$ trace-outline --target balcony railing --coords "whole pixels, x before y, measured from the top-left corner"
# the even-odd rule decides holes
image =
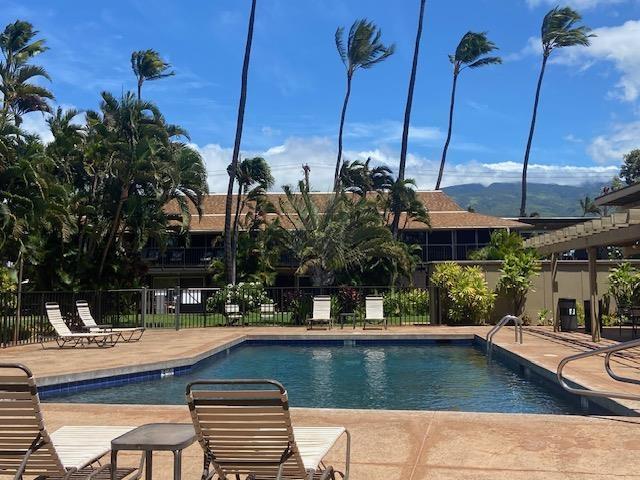
[[[143,250],[142,255],[143,260],[147,262],[150,267],[174,268],[195,267],[204,267],[210,265],[213,260],[219,258],[223,258],[223,249],[218,248],[214,249],[205,247],[171,247],[163,251],[157,248],[148,248]]]

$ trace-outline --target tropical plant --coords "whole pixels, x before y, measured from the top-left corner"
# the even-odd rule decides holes
[[[370,168],[371,157],[364,162],[358,160],[351,162],[344,160],[340,171],[340,178],[341,186],[345,191],[355,193],[361,196],[365,196],[370,192],[376,191],[381,192],[386,191],[391,188],[394,181],[389,167],[383,165]]]
[[[33,57],[47,50],[44,40],[33,40],[38,33],[29,22],[18,20],[15,22],[7,25],[0,35],[0,48],[3,58],[0,64],[0,91],[3,97],[1,110],[4,124],[8,115],[12,114],[14,126],[21,125],[23,115],[30,112],[50,112],[48,101],[54,98],[50,91],[39,85],[29,82],[37,78],[51,79],[44,68],[30,63]]]
[[[233,278],[237,277],[236,267],[238,250],[238,242],[240,231],[240,219],[248,203],[255,205],[258,203],[263,207],[267,206],[266,197],[266,191],[273,185],[274,181],[269,165],[262,157],[255,157],[243,160],[239,165],[236,174],[236,178],[238,185],[233,225],[233,235],[232,239],[233,253]],[[257,212],[254,208],[253,212]]]
[[[424,316],[428,314],[429,310],[429,294],[427,290],[416,288],[412,289],[389,291],[383,295],[383,299],[384,311],[386,316]]]
[[[484,277],[484,273],[479,267],[471,266],[462,266],[454,262],[445,262],[435,266],[431,279],[433,285],[440,288],[440,292],[443,308],[449,321],[456,323],[484,323],[493,308],[496,293],[491,292]]]
[[[532,290],[533,278],[538,275],[541,268],[540,263],[536,255],[532,252],[523,251],[518,254],[510,253],[504,259],[500,270],[501,276],[498,282],[497,289],[500,293],[511,299],[513,306],[513,314],[517,316],[522,314],[528,292]]]
[[[419,52],[422,34],[426,0],[420,0],[420,7],[413,56],[412,66],[411,70],[403,123],[403,128],[398,174],[398,179],[401,183],[405,178],[405,173],[408,148],[408,141],[412,106],[419,58]],[[392,227],[393,233],[397,238],[399,220],[399,214],[396,214]]]
[[[227,282],[234,284],[236,282],[234,264],[232,219],[233,197],[234,185],[237,175],[237,170],[239,161],[245,110],[247,95],[248,75],[253,37],[255,18],[257,0],[252,0],[248,26],[248,30],[244,56],[241,80],[241,87],[235,137],[231,163],[228,168],[229,177],[225,207],[224,240],[224,263]]]
[[[620,175],[624,181],[628,185],[632,185],[640,180],[640,149],[634,149],[629,152],[623,156],[623,164],[621,168]]]
[[[580,199],[580,206],[583,212],[583,216],[592,215],[600,215],[601,213],[600,209],[591,198],[587,195],[584,199]]]
[[[508,255],[519,254],[524,251],[527,251],[524,246],[524,241],[521,235],[515,232],[511,232],[507,230],[496,230],[491,233],[489,244],[482,248],[469,253],[469,260],[504,260]],[[533,251],[529,249],[528,251]]]
[[[541,31],[542,55],[542,63],[537,84],[530,128],[524,158],[522,175],[520,217],[526,217],[527,177],[528,163],[535,129],[541,89],[547,63],[550,56],[556,49],[574,46],[590,46],[590,37],[594,36],[588,27],[577,25],[581,20],[581,15],[576,11],[568,7],[555,7],[546,14],[543,21]]]
[[[353,76],[358,69],[369,69],[391,56],[395,50],[395,45],[385,46],[381,41],[382,31],[372,22],[362,19],[354,22],[351,27],[345,45],[344,34],[344,27],[340,27],[336,30],[335,37],[336,48],[346,69],[347,82],[345,95],[341,112],[338,137],[338,150],[334,178],[334,191],[337,191],[340,183],[340,175],[343,147],[343,132],[348,104],[351,93]]]
[[[428,211],[425,205],[417,196],[415,179],[406,179],[402,181],[398,180],[393,182],[387,192],[380,192],[377,197],[377,202],[386,224],[391,224],[400,215],[404,214],[402,225],[398,225],[397,236],[412,222],[421,223],[428,227],[430,226],[430,220]]]
[[[440,188],[445,166],[448,149],[451,140],[452,134],[455,100],[458,77],[462,71],[468,68],[474,69],[489,65],[498,64],[502,63],[502,58],[495,56],[485,56],[497,49],[494,43],[488,39],[486,32],[473,32],[469,31],[463,36],[456,49],[455,54],[449,56],[449,59],[453,66],[453,81],[451,93],[448,127],[447,135],[443,149],[438,176],[435,187],[436,191]]]
[[[390,264],[393,269],[386,281],[392,284],[397,278],[409,275],[415,265],[414,260],[408,253],[406,248],[393,239],[375,203],[364,198],[352,198],[343,193],[334,194],[326,200],[325,209],[321,214],[309,191],[309,185],[302,180],[299,184],[300,193],[295,195],[290,186],[284,186],[286,200],[281,199],[279,207],[281,218],[277,223],[283,243],[283,249],[296,257],[299,263],[296,275],[309,275],[314,286],[327,286],[333,284],[338,274],[343,278],[356,276],[375,269],[382,264]]]
[[[134,74],[137,80],[137,97],[140,101],[142,87],[144,82],[157,80],[169,77],[175,75],[175,71],[169,71],[171,65],[163,60],[158,52],[152,49],[134,51],[131,56],[131,66]]]
[[[618,308],[627,308],[633,305],[635,300],[638,295],[640,286],[640,271],[633,266],[628,262],[622,262],[616,267],[612,268],[608,276],[609,285],[608,292],[615,300]]]
[[[240,282],[234,285],[230,284],[226,286],[207,299],[207,310],[211,312],[219,312],[224,313],[224,304],[233,304],[238,305],[243,313],[257,311],[262,303],[272,303],[263,286],[257,282]]]

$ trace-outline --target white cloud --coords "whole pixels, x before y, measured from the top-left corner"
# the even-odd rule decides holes
[[[263,156],[270,164],[276,181],[274,188],[278,190],[285,184],[295,185],[302,177],[302,164],[308,164],[311,168],[311,178],[312,188],[317,191],[328,191],[332,183],[336,157],[335,140],[327,137],[291,137],[283,143],[261,151],[242,152],[242,157],[257,155]],[[457,184],[480,183],[486,185],[497,182],[519,182],[522,167],[520,163],[510,161],[490,163],[482,163],[472,160],[461,164],[447,164],[444,177],[444,186]],[[531,182],[552,183],[567,185],[578,185],[588,181],[607,181],[618,171],[616,166],[599,166],[545,165],[532,164],[529,168],[529,178]],[[232,150],[216,144],[198,147],[205,159],[209,176],[209,184],[211,192],[226,192],[228,179],[226,168],[230,161]],[[430,189],[434,186],[440,161],[409,153],[407,160],[407,176],[415,179],[420,189]],[[372,164],[384,164],[396,171],[399,155],[396,149],[377,148],[370,150],[345,150],[344,159],[352,160],[372,158]]]
[[[615,162],[621,164],[623,155],[635,148],[640,148],[640,121],[636,121],[625,124],[621,124],[614,127],[611,133],[595,137],[590,144],[587,151],[594,160],[599,163],[608,163]]]
[[[594,7],[625,3],[626,0],[566,0],[561,4],[571,6],[579,9],[583,9],[596,8]],[[526,0],[529,7],[534,8],[543,5],[555,6],[559,3],[558,0]]]
[[[540,37],[529,37],[525,46],[520,50],[516,52],[503,56],[503,60],[506,62],[513,61],[517,61],[522,59],[526,57],[535,55],[538,56],[542,54],[542,47]]]
[[[591,39],[590,47],[574,47],[561,50],[554,62],[579,67],[586,69],[596,62],[603,61],[610,62],[620,74],[620,79],[610,94],[615,97],[630,102],[637,100],[640,95],[640,20],[630,20],[619,26],[596,28],[593,32],[597,36]]]
[[[38,135],[44,143],[48,143],[53,140],[53,136],[46,121],[46,116],[38,112],[23,115],[23,122],[21,125],[22,129],[29,133]]]

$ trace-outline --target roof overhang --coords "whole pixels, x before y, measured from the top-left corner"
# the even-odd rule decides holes
[[[532,237],[525,241],[525,246],[534,248],[543,255],[602,246],[630,246],[636,244],[640,239],[640,207],[625,212],[615,213],[610,216],[595,219],[579,224]]]
[[[640,204],[640,183],[635,183],[635,184],[613,191],[595,198],[594,203],[598,206],[628,206]]]

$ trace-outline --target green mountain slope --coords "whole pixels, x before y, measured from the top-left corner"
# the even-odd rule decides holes
[[[462,208],[473,208],[476,212],[491,215],[513,217],[517,216],[520,204],[520,191],[521,187],[519,183],[495,183],[488,186],[477,184],[458,185],[444,188],[445,193],[452,197]],[[582,216],[580,201],[588,194],[592,199],[600,194],[602,183],[586,183],[580,186],[568,186],[552,184],[539,184],[533,183],[528,185],[527,208],[528,213],[536,212],[541,216]]]

